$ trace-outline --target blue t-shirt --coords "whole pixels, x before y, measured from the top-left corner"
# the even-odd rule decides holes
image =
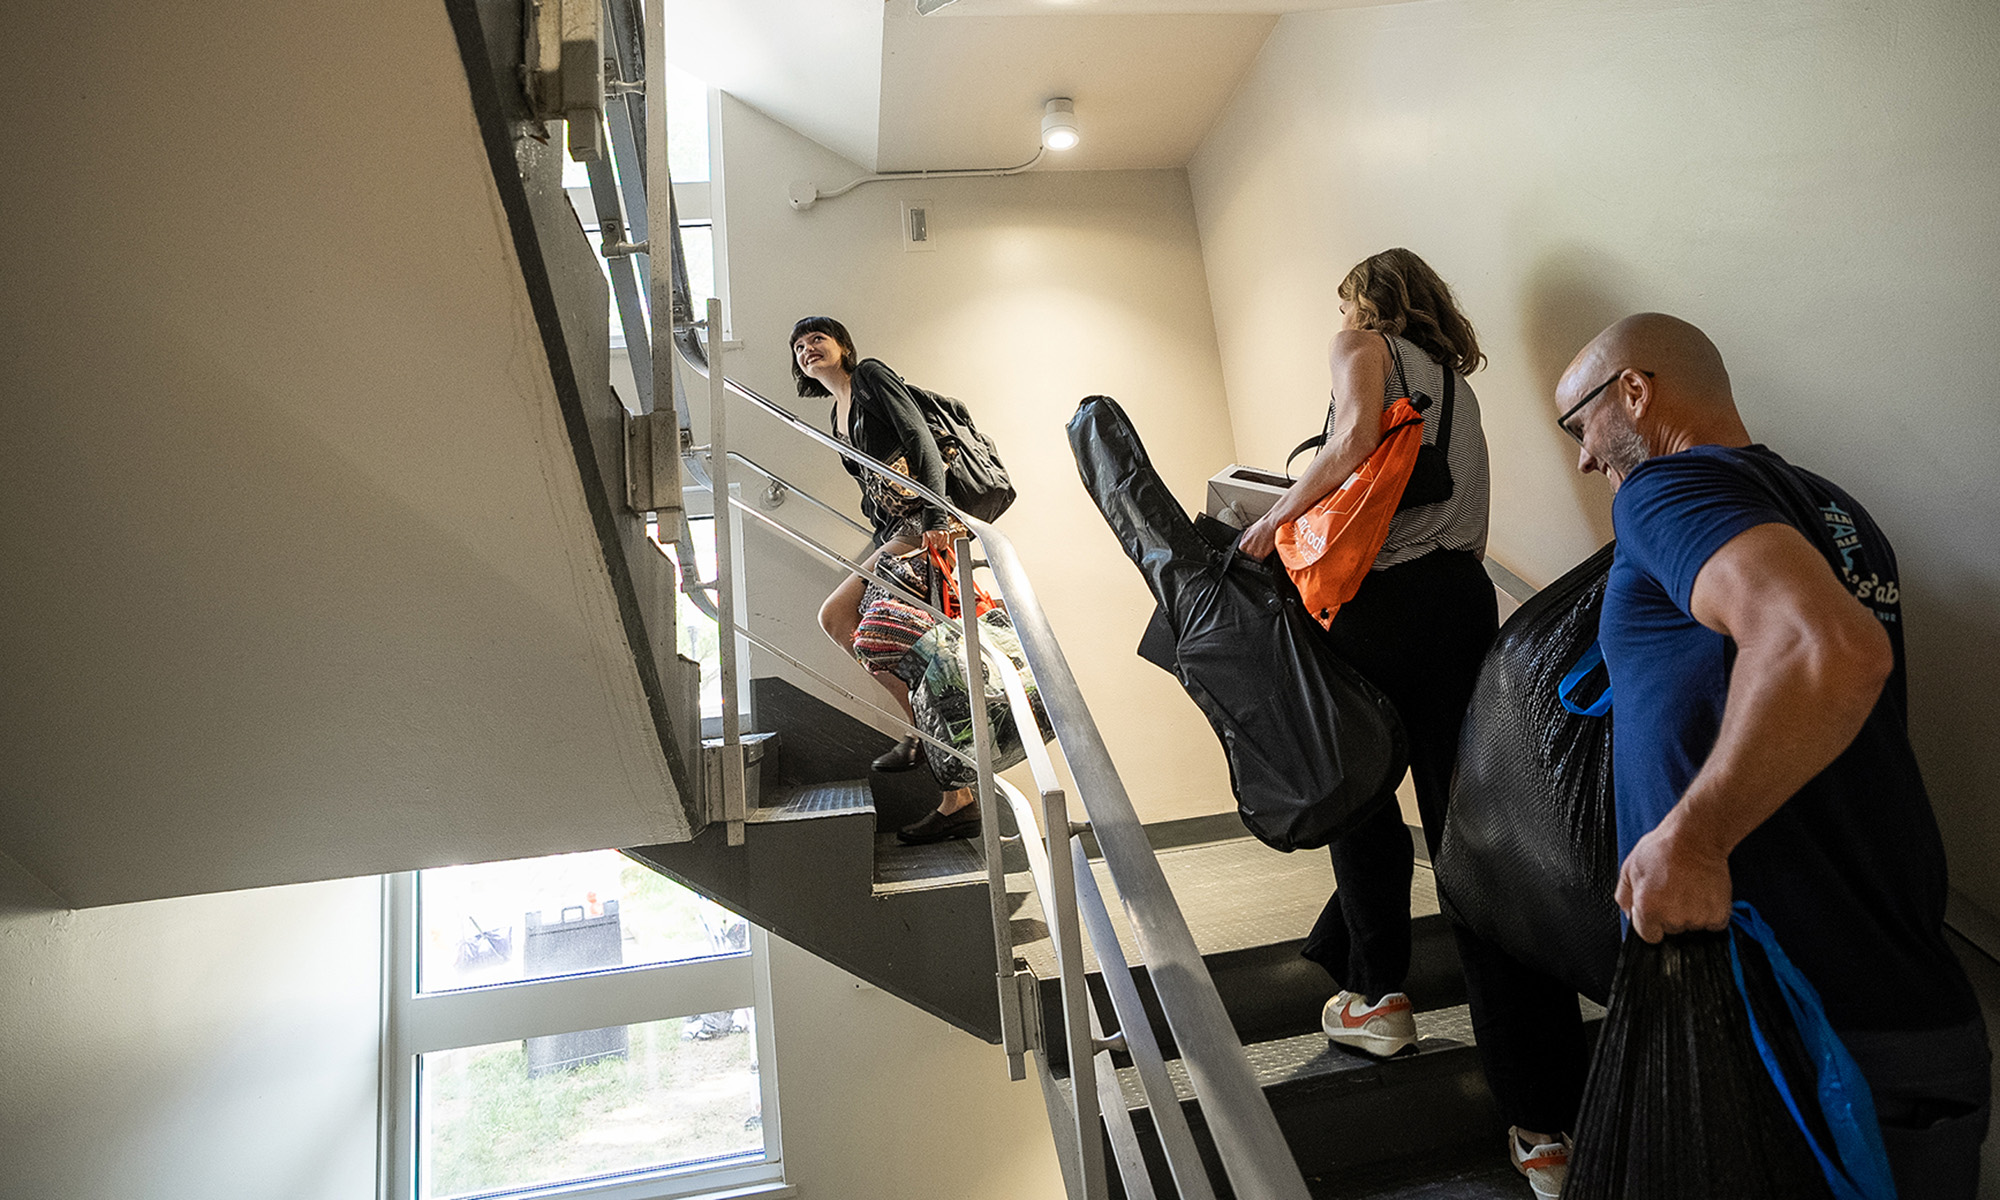
[[[1819,990],[1836,1028],[1924,1030],[1968,1021],[1977,1013],[1976,999],[1941,933],[1947,876],[1942,843],[1907,733],[1902,617],[1894,552],[1863,508],[1838,487],[1761,447],[1710,446],[1647,460],[1626,477],[1613,502],[1616,548],[1598,634],[1616,697],[1613,714],[1614,778],[1621,858],[1671,810],[1704,762],[1719,731],[1735,649],[1731,641],[1694,621],[1689,602],[1698,572],[1718,549],[1753,526],[1782,522],[1801,531],[1889,632],[1896,665],[1872,714],[1850,747],[1742,842],[1730,857],[1735,896],[1756,904],[1794,961]]]

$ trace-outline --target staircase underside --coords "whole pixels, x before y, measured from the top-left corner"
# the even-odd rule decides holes
[[[924,770],[889,777],[869,771],[868,762],[891,746],[891,739],[779,680],[754,680],[757,725],[778,732],[760,762],[761,791],[746,821],[744,845],[730,847],[723,826],[712,825],[689,842],[634,847],[625,853],[848,971],[989,1042],[1000,1040],[990,909],[983,859],[978,844],[960,841],[925,847],[902,847],[892,832],[936,805],[940,792]]]
[[[83,907],[686,837],[686,780],[665,718],[658,663],[675,645],[641,520],[616,510],[624,485],[596,452],[620,411],[609,391],[606,285],[560,188],[561,151],[516,135],[519,0],[386,5],[104,2],[7,6],[15,87],[41,97],[32,157],[0,174],[0,397],[0,713],[0,849],[68,905]]]

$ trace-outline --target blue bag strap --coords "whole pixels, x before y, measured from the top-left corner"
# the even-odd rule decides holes
[[[1730,952],[1735,985],[1744,1002],[1754,1044],[1791,1117],[1805,1137],[1836,1200],[1896,1200],[1897,1194],[1866,1079],[1828,1022],[1816,990],[1784,953],[1774,934],[1751,903],[1738,901],[1733,906]],[[1839,1159],[1837,1164],[1809,1130],[1788,1081],[1750,1005],[1735,935],[1737,931],[1757,942],[1763,950],[1816,1073],[1817,1099]]]
[[[1597,641],[1593,641],[1557,686],[1558,699],[1568,712],[1579,716],[1600,717],[1611,711],[1613,703],[1613,689],[1608,679],[1600,696],[1588,706],[1580,706],[1572,699],[1573,693],[1587,675],[1604,661],[1601,646]]]

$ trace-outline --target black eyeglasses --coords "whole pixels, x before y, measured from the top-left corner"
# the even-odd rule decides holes
[[[1576,414],[1621,377],[1626,369],[1622,368],[1610,377],[1587,393],[1576,403],[1558,417],[1558,428],[1578,444],[1583,445],[1582,435],[1570,427],[1569,422]],[[1654,377],[1654,372],[1642,370],[1638,372],[1650,379]]]

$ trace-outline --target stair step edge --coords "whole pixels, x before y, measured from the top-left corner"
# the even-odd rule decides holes
[[[1247,1045],[1258,1087],[1268,1090],[1280,1085],[1306,1085],[1352,1076],[1357,1085],[1380,1078],[1385,1083],[1393,1083],[1389,1076],[1438,1067],[1447,1056],[1456,1061],[1467,1061],[1474,1048],[1469,1009],[1463,1005],[1419,1015],[1418,1053],[1385,1061],[1332,1045],[1323,1033],[1313,1032]],[[1136,1112],[1147,1107],[1136,1067],[1119,1067],[1118,1074],[1127,1107]],[[1179,1101],[1186,1104],[1197,1099],[1183,1061],[1175,1057],[1165,1062]],[[1066,1093],[1074,1084],[1066,1073],[1054,1081]]]
[[[745,816],[746,823],[768,823],[820,819],[861,814],[873,815],[875,810],[872,795],[865,780],[799,785],[780,792],[778,803],[752,808]]]

